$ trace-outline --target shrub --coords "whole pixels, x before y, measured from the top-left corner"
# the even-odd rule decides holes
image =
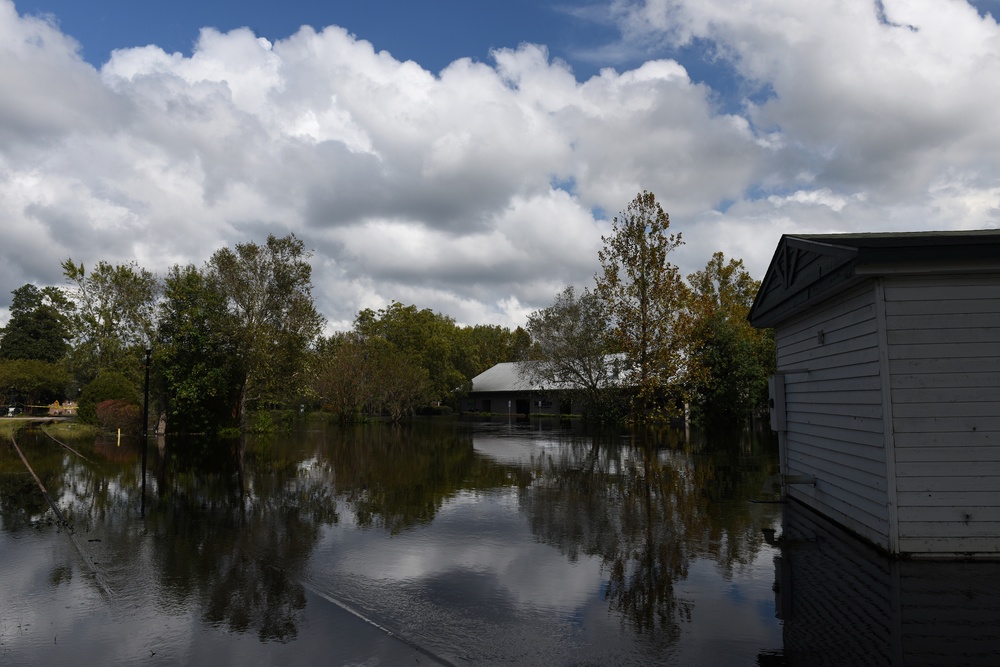
[[[139,393],[134,386],[124,375],[114,372],[102,372],[90,383],[84,387],[81,393],[78,405],[78,418],[85,423],[94,424],[98,423],[96,408],[98,404],[108,400],[120,400],[136,406],[140,404]]]
[[[98,424],[102,429],[114,431],[119,429],[124,432],[131,433],[138,433],[141,426],[141,410],[137,405],[118,399],[109,399],[98,404],[95,409]]]

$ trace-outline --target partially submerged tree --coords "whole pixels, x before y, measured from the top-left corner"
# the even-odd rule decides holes
[[[361,337],[352,332],[335,334],[320,341],[318,345],[312,389],[322,409],[332,413],[340,423],[349,423],[360,419],[368,407],[373,403],[376,390],[367,351]]]
[[[316,377],[313,383],[313,390],[319,398],[324,409],[334,414],[340,422],[347,423],[371,416],[384,414],[395,422],[428,404],[431,391],[429,374],[426,370],[390,343],[379,337],[366,339],[353,332],[332,335],[319,345]]]
[[[238,399],[241,363],[237,346],[237,322],[227,306],[227,298],[215,276],[189,265],[172,267],[164,282],[164,298],[160,306],[154,360],[163,407],[168,416],[171,430],[177,432],[211,432],[234,420],[233,411]]]
[[[633,419],[641,421],[670,409],[666,391],[675,380],[682,363],[681,346],[676,337],[676,325],[684,300],[685,289],[677,267],[668,261],[668,254],[682,243],[680,234],[668,234],[669,219],[651,192],[644,191],[637,196],[620,215],[614,218],[611,236],[601,237],[604,245],[598,256],[603,270],[596,276],[597,293],[608,307],[618,349],[622,351],[634,375],[635,392],[631,411]]]
[[[690,295],[682,326],[688,359],[685,377],[685,387],[698,413],[704,421],[714,423],[735,421],[746,417],[763,405],[767,395],[767,377],[773,373],[775,361],[773,331],[753,328],[746,318],[760,285],[747,272],[741,260],[731,259],[727,261],[723,253],[716,252],[704,269],[689,276]]]
[[[463,390],[470,379],[461,370],[462,349],[459,340],[458,330],[452,318],[436,313],[429,309],[417,309],[414,305],[406,306],[394,301],[389,307],[375,311],[367,309],[360,312],[355,321],[354,330],[365,340],[380,338],[388,342],[410,360],[425,369],[429,375],[432,393],[430,398],[443,401],[453,398],[456,389]]]
[[[614,408],[622,398],[619,392],[623,372],[621,356],[609,354],[612,349],[610,320],[606,304],[594,293],[586,289],[578,296],[572,286],[568,286],[558,295],[551,306],[534,312],[528,317],[527,330],[535,344],[539,359],[519,362],[518,369],[520,376],[533,386],[550,387],[554,393],[572,394],[575,400],[580,400],[588,417],[601,421],[614,418],[617,412]]]
[[[319,334],[324,320],[315,309],[312,294],[310,255],[301,240],[290,234],[281,238],[270,235],[263,246],[253,243],[237,244],[234,249],[225,248],[218,251],[209,260],[208,271],[225,295],[235,324],[234,339],[240,361],[240,375],[237,414],[239,423],[245,427],[247,405],[279,400],[295,393],[305,384],[309,348]]]

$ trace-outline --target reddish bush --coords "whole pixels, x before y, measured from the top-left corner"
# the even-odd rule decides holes
[[[129,402],[117,399],[111,399],[99,403],[96,407],[97,421],[101,428],[113,431],[120,429],[123,433],[138,434],[141,422],[140,408]]]

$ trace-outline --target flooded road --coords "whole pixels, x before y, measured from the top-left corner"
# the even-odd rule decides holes
[[[36,431],[19,433],[21,448],[72,528],[63,528],[11,447],[0,445],[0,665],[92,664],[333,665],[753,665],[816,664],[821,638],[880,664],[918,664],[892,608],[868,605],[866,614],[885,617],[865,633],[834,632],[828,607],[812,598],[840,590],[837,609],[856,608],[877,590],[873,574],[890,570],[888,561],[782,505],[763,502],[762,481],[777,470],[771,441],[745,433],[715,439],[665,432],[657,442],[640,444],[623,435],[595,436],[556,425],[455,421],[349,427],[307,427],[296,433],[235,441],[195,439],[150,443],[145,519],[139,516],[141,477],[138,443],[72,442],[80,457]],[[942,568],[916,578],[952,577],[944,589],[962,591],[954,576],[998,583],[996,566],[985,565],[971,576]],[[1000,628],[997,599],[979,596],[974,614]],[[966,656],[990,656],[989,633]],[[839,586],[857,572],[870,573],[854,586]]]

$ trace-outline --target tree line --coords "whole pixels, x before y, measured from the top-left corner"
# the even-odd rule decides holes
[[[739,262],[716,254],[705,269],[682,281],[667,256],[681,243],[680,235],[668,235],[669,220],[651,193],[641,193],[618,218],[599,256],[602,268],[593,290],[566,288],[551,305],[530,315],[526,328],[489,325],[459,326],[451,317],[397,302],[359,312],[350,330],[323,336],[325,320],[314,308],[309,250],[293,234],[217,250],[203,266],[175,265],[160,277],[135,263],[99,263],[90,270],[68,258],[62,264],[66,287],[25,285],[13,291],[9,322],[0,332],[0,398],[35,406],[78,397],[81,418],[94,422],[136,422],[140,391],[150,349],[151,404],[172,432],[213,432],[225,427],[251,429],[267,408],[322,409],[344,423],[379,414],[397,420],[420,409],[452,410],[471,387],[471,379],[499,362],[521,362],[522,372],[551,381],[572,381],[583,393],[582,410],[593,419],[646,419],[669,415],[680,396],[706,414],[744,415],[760,402],[774,348],[767,334],[751,329],[745,318],[757,286]],[[627,374],[627,386],[612,380]]]
[[[557,295],[552,305],[530,314],[526,327],[535,347],[535,360],[521,365],[522,376],[541,386],[573,386],[582,410],[598,421],[660,422],[684,412],[705,423],[733,422],[751,416],[765,405],[768,377],[773,373],[775,361],[773,331],[754,329],[746,319],[760,284],[746,270],[742,260],[728,258],[716,251],[703,269],[682,279],[678,267],[669,261],[671,252],[682,244],[682,235],[669,233],[669,218],[651,192],[643,191],[613,221],[611,233],[603,238],[594,286],[579,292],[571,285]]]

